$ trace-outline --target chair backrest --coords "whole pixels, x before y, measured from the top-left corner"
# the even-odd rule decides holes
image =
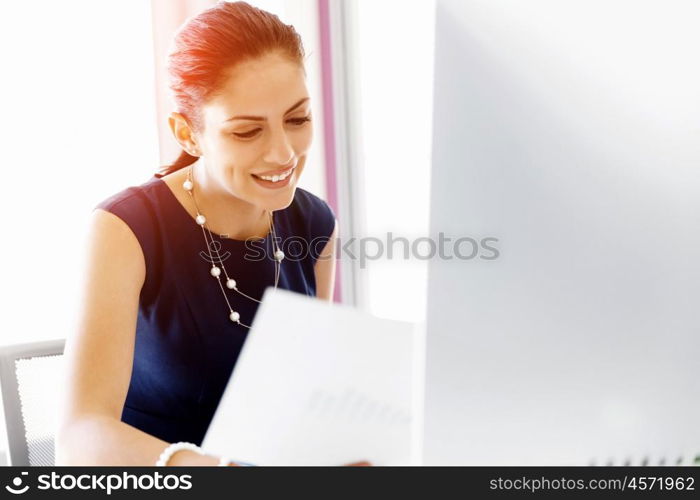
[[[63,364],[64,339],[53,340],[0,347],[0,383],[7,436],[8,461],[11,466],[51,466],[55,463],[54,440],[59,413]]]

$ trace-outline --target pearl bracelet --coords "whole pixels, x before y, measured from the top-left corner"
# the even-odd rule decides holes
[[[155,465],[158,466],[166,466],[172,455],[176,452],[182,450],[188,450],[196,452],[201,455],[205,455],[205,452],[198,446],[192,443],[186,442],[179,442],[171,444],[164,449]]]

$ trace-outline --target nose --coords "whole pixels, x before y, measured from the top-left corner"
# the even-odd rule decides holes
[[[294,151],[287,137],[287,134],[283,127],[279,129],[275,128],[270,135],[269,150],[263,159],[268,163],[272,164],[287,165],[294,159]]]

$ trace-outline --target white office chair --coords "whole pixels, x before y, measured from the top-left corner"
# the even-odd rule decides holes
[[[54,441],[62,388],[60,384],[63,367],[62,363],[65,340],[61,339],[0,347],[0,383],[7,435],[8,465],[17,466],[54,466]]]

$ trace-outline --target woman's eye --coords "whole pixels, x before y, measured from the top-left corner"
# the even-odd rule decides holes
[[[290,120],[287,121],[294,123],[296,125],[301,125],[306,122],[310,122],[311,120],[310,116],[306,116],[306,117],[290,119]]]
[[[257,134],[257,133],[261,129],[255,129],[248,132],[242,133],[236,133],[232,134],[234,135],[241,138],[250,138]]]
[[[239,133],[233,133],[234,136],[245,139],[254,137],[261,129],[258,128],[247,132]],[[302,125],[307,122],[311,121],[311,116],[305,116],[307,117],[289,119],[288,122],[298,126]]]

